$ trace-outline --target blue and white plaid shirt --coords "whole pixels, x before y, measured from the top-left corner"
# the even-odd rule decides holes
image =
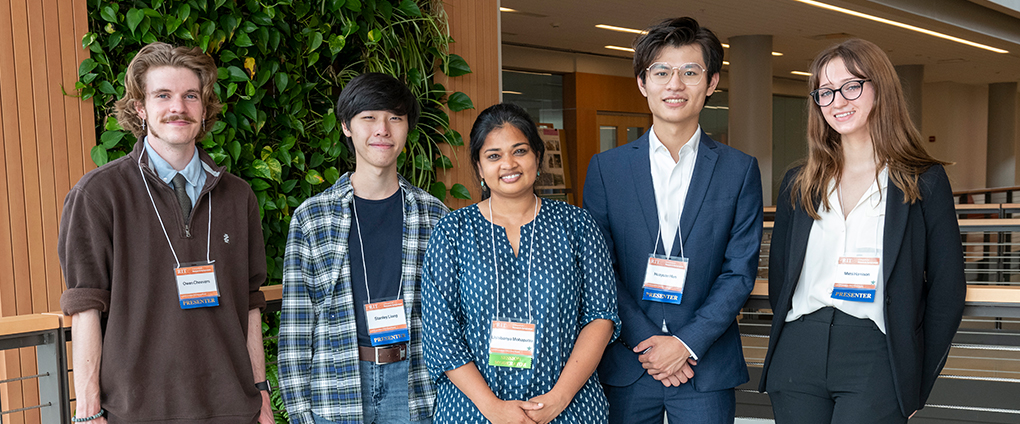
[[[290,227],[284,260],[282,310],[279,337],[279,388],[292,423],[313,423],[312,412],[325,419],[345,423],[361,423],[363,418],[357,333],[351,283],[350,260],[347,242],[352,221],[351,208],[354,193],[347,173],[327,190],[307,200],[294,211]],[[421,269],[429,237],[436,222],[449,211],[443,203],[401,177],[399,181],[403,194],[405,211],[402,252],[402,272],[403,298],[410,329],[408,398],[411,421],[432,417],[436,393],[423,360],[421,308]]]

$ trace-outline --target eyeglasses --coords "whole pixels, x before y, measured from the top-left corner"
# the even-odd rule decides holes
[[[865,79],[863,80],[851,80],[844,83],[839,89],[835,90],[827,88],[821,88],[810,92],[810,95],[819,107],[824,107],[828,106],[835,100],[835,95],[838,91],[846,101],[855,100],[860,97],[863,91],[863,84],[871,79]]]
[[[679,71],[680,80],[686,85],[697,85],[702,79],[707,70],[699,64],[695,63],[688,63],[678,66],[671,66],[667,63],[663,62],[655,62],[646,69],[648,79],[655,84],[664,85],[671,80],[675,70]]]

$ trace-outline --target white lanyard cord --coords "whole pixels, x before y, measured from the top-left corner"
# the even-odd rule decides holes
[[[371,303],[371,295],[367,275],[367,268],[365,260],[365,253],[362,240],[363,240],[363,235],[357,215],[356,196],[352,194],[352,209],[356,226],[358,230],[358,238],[361,255],[361,261],[363,266],[366,294],[369,303]],[[406,220],[406,208],[404,205],[404,197],[403,188],[400,186],[401,196],[401,209],[403,218],[402,223]],[[397,293],[397,297],[400,298],[402,293],[403,279],[401,274],[400,283]],[[402,234],[403,232],[403,224],[402,226]]]
[[[137,162],[141,178],[145,187],[149,198],[168,244],[177,264],[177,268],[180,268],[180,261],[171,242],[164,224],[159,213],[148,185],[142,169],[141,161],[142,155],[146,153],[144,151],[138,155],[140,156]],[[209,194],[209,215],[207,233],[207,262],[211,263],[210,256],[211,226],[211,191]]]
[[[678,216],[677,223],[677,236],[679,239],[680,253],[680,257],[684,259],[683,246],[682,233],[680,225],[682,215],[682,211]],[[661,240],[661,224],[657,226],[656,240],[653,249],[653,255],[656,250],[660,240]],[[670,256],[670,251],[666,251],[666,247],[663,241],[664,249],[664,253],[666,256]]]
[[[533,226],[529,249],[529,263],[527,284],[528,286],[528,320],[532,321],[531,300],[531,286],[530,286],[533,261],[533,247],[535,235],[537,231],[537,211],[539,200],[536,194],[533,218]],[[500,291],[498,265],[495,248],[494,223],[494,218],[492,212],[492,199],[490,196],[489,203],[490,232],[492,244],[493,264],[496,277],[496,308],[495,319],[499,319],[499,305]]]

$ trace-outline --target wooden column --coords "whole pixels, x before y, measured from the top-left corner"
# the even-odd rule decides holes
[[[447,79],[441,83],[452,93],[458,91],[464,92],[472,99],[475,109],[451,113],[451,126],[464,137],[465,146],[453,148],[447,145],[441,146],[454,163],[454,167],[446,172],[440,171],[438,177],[450,187],[457,182],[469,188],[473,200],[461,200],[447,196],[446,203],[451,209],[463,207],[478,202],[480,198],[480,189],[476,173],[471,163],[468,147],[470,130],[475,119],[482,110],[500,101],[500,62],[499,5],[497,0],[447,0],[442,2],[449,17],[449,32],[456,42],[451,45],[450,52],[464,58],[472,70],[470,74]]]
[[[90,52],[81,48],[81,39],[88,29],[86,0],[0,0],[0,317],[59,310],[59,297],[64,288],[57,253],[57,235],[63,200],[70,187],[86,172],[94,168],[88,152],[95,143],[93,103],[62,95],[61,86],[72,92],[79,64]],[[6,410],[38,405],[38,385],[33,382],[0,384],[0,404]],[[0,353],[0,379],[35,373],[36,361],[34,348]],[[38,410],[3,417],[4,423],[39,423]]]

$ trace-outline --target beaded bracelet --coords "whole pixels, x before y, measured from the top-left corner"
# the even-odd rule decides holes
[[[72,417],[71,421],[74,422],[86,422],[91,421],[97,419],[101,417],[106,413],[105,409],[101,408],[99,412],[94,415],[88,417],[82,418]]]

